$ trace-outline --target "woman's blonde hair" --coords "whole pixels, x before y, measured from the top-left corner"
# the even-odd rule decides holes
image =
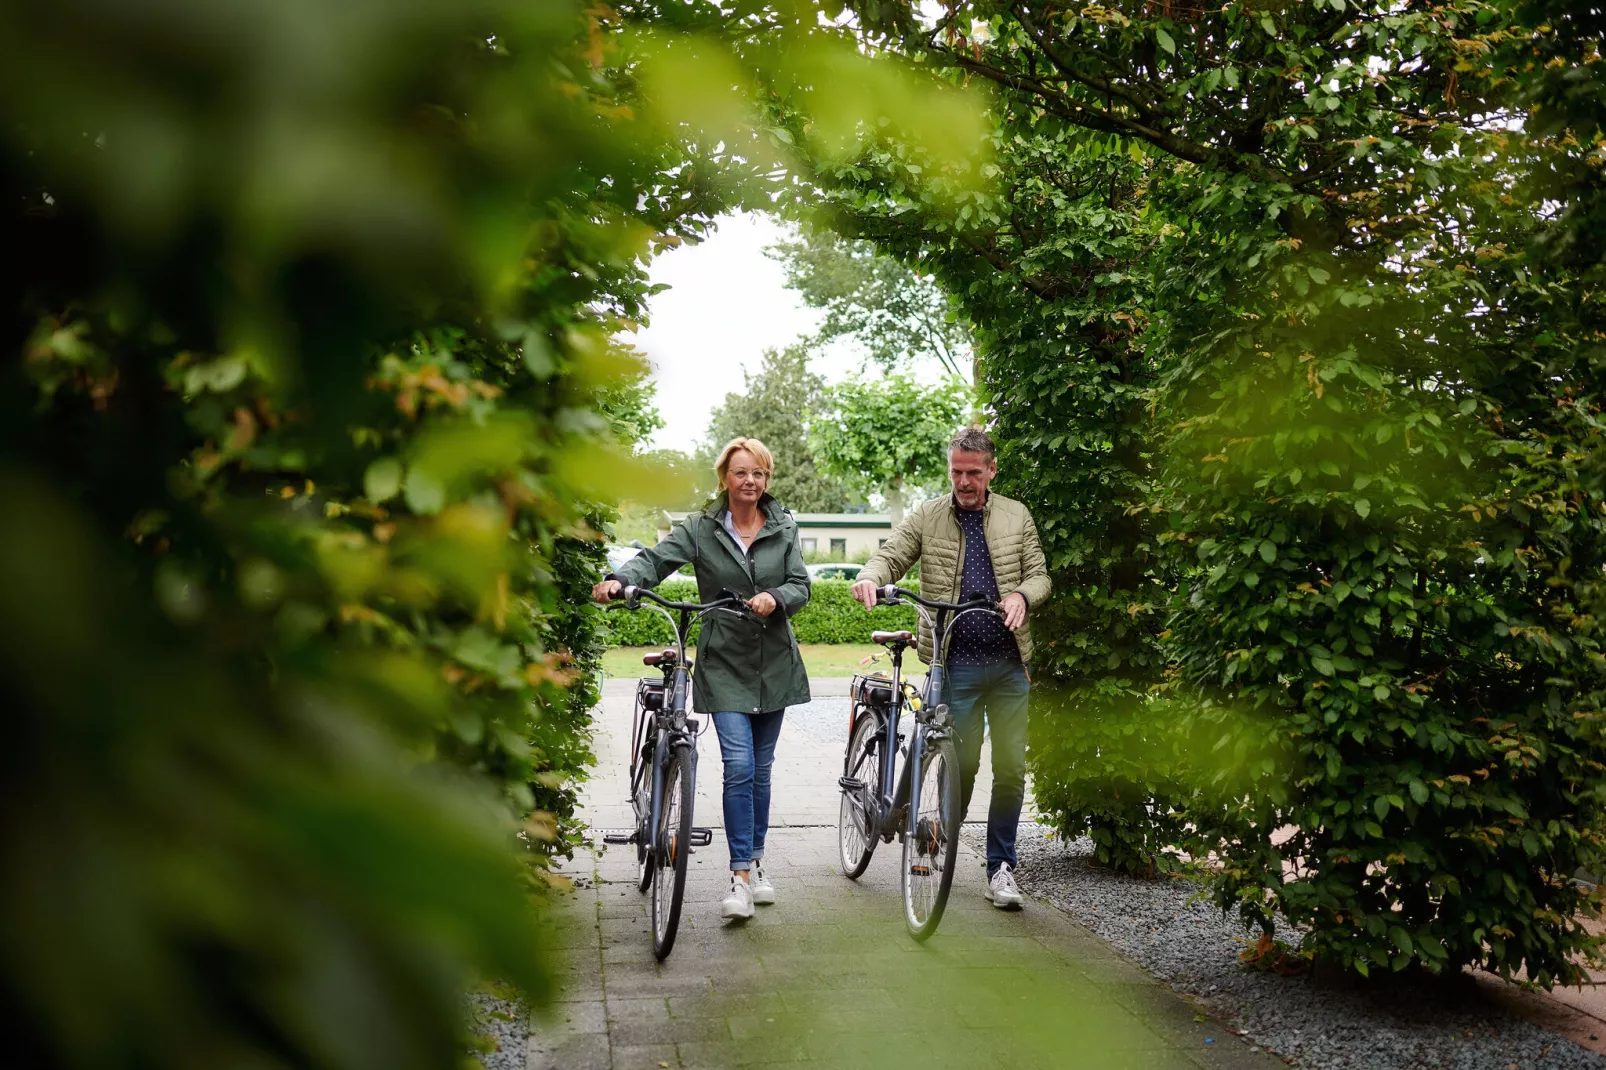
[[[737,437],[726,444],[721,451],[715,465],[718,491],[722,492],[727,489],[727,474],[733,454],[740,450],[745,450],[752,454],[766,473],[773,477],[774,465],[772,452],[757,438]]]

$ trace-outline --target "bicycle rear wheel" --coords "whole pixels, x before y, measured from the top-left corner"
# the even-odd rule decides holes
[[[677,747],[671,751],[664,777],[663,811],[659,835],[659,852],[654,869],[652,894],[653,952],[658,960],[666,958],[673,948],[681,913],[690,851],[694,798],[694,787],[690,752],[687,748]]]
[[[637,886],[639,892],[646,894],[652,886],[656,858],[651,848],[651,808],[652,802],[651,785],[656,743],[656,736],[638,737],[638,752],[632,767],[633,809],[636,819]]]
[[[879,794],[881,727],[879,719],[866,711],[859,716],[847,748],[844,769],[845,776],[862,782],[859,788],[842,787],[839,811],[839,856],[845,877],[856,879],[863,874],[872,856],[877,838],[875,828],[875,801]]]
[[[914,835],[905,835],[903,847],[902,884],[906,926],[917,942],[927,940],[936,930],[944,912],[956,865],[960,825],[960,771],[955,743],[948,737],[926,736],[918,784]]]
[[[643,789],[637,802],[637,809],[642,816],[638,818],[636,833],[636,857],[638,868],[637,879],[638,891],[645,894],[652,885],[655,859],[649,847],[650,833],[650,793]]]

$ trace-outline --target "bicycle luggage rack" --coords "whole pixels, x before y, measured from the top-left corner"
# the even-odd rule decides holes
[[[603,829],[601,837],[603,842],[607,844],[622,845],[634,843],[636,839],[635,829]],[[690,842],[692,847],[705,847],[711,845],[713,837],[713,829],[706,827],[693,827]]]

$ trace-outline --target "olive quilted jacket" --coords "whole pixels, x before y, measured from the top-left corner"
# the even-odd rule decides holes
[[[869,579],[881,586],[898,581],[918,561],[920,565],[921,593],[927,598],[950,602],[959,600],[960,564],[964,556],[963,534],[955,513],[956,506],[952,494],[924,502],[912,510],[860,573],[858,579]],[[1001,598],[1017,591],[1026,597],[1029,609],[1041,605],[1051,593],[1051,583],[1035,525],[1025,504],[990,492],[983,509],[986,538]],[[1030,661],[1032,646],[1028,622],[1015,633],[1022,660]],[[919,654],[929,665],[933,640],[923,619],[919,636]]]

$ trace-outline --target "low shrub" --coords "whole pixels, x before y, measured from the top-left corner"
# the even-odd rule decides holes
[[[660,646],[674,642],[674,632],[661,614],[648,607],[649,603],[643,602],[643,608],[636,611],[625,610],[620,603],[616,603],[604,612],[602,631],[608,646]],[[663,597],[673,601],[695,601],[698,596],[696,581],[677,577],[662,582],[655,590]],[[691,635],[696,636],[698,630],[695,626]]]
[[[879,606],[868,612],[851,597],[851,582],[844,580],[822,580],[813,584],[810,603],[791,620],[799,643],[868,643],[874,630],[916,629],[917,613],[913,605]],[[918,584],[905,584],[906,589],[918,591]]]

